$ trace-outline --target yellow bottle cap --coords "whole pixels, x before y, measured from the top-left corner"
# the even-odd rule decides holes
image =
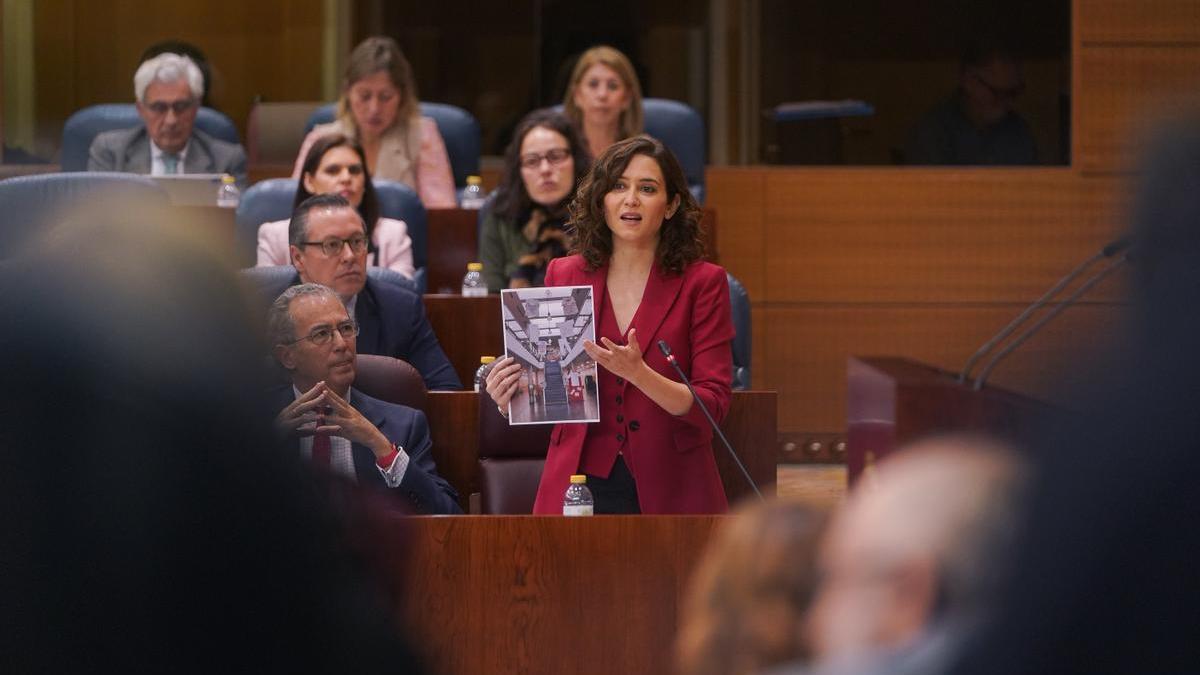
[[[468,271],[482,271],[483,267],[482,263],[477,262],[469,263],[467,267]]]
[[[570,478],[570,484],[586,484],[586,475],[572,475]]]
[[[476,175],[471,175],[467,177],[466,181],[468,185],[481,185],[482,181],[481,177]]]
[[[493,356],[480,356],[480,364],[487,364],[495,361],[497,357]]]

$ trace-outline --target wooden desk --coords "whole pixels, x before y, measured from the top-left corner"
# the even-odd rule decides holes
[[[439,472],[459,491],[461,507],[466,511],[470,494],[479,492],[478,463],[478,394],[471,392],[429,392],[426,411],[433,443],[433,456]],[[777,393],[763,391],[734,391],[729,412],[721,427],[761,491],[767,495],[774,494],[776,481],[776,457],[775,440],[777,433]],[[725,490],[731,504],[750,496],[751,491],[719,439],[714,438],[712,447]]]
[[[402,629],[437,674],[446,675],[489,673],[498,675],[570,672],[575,675],[656,674],[673,672],[673,643],[680,617],[680,605],[694,567],[721,516],[600,516],[589,518],[514,516],[398,517],[395,526],[411,545],[412,557],[398,573],[397,587],[403,589],[405,608]]]

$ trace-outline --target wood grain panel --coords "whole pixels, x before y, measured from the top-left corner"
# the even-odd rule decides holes
[[[771,224],[766,256],[766,289],[753,299],[768,302],[938,302],[973,303],[1029,301],[1116,234],[1121,223],[1117,179],[1084,181],[1067,169],[912,169],[831,169],[766,171],[764,221]]]
[[[1077,56],[1076,71],[1078,81],[1075,86],[1077,106],[1074,116],[1075,129],[1073,154],[1075,166],[1086,172],[1129,171],[1135,169],[1148,134],[1165,118],[1176,117],[1195,111],[1196,93],[1200,88],[1200,45],[1159,47],[1141,46],[1082,46]]]
[[[1193,0],[1077,0],[1075,16],[1076,33],[1083,42],[1200,42],[1200,4]]]
[[[752,299],[759,297],[765,289],[762,261],[765,255],[766,230],[763,218],[764,175],[762,169],[742,169],[730,167],[709,167],[706,173],[707,206],[715,207],[724,226],[718,232],[717,244],[721,264],[743,283]]]
[[[673,643],[685,586],[715,526],[723,519],[717,516],[554,518],[523,516],[468,516],[455,518],[411,518],[397,525],[412,544],[413,560],[403,569],[407,619],[403,624],[436,673],[447,675],[475,673],[554,673],[566,670],[578,675],[620,673],[635,675],[673,672]]]
[[[779,428],[781,432],[838,434],[845,429],[846,359],[852,355],[900,355],[951,370],[958,370],[974,350],[1021,309],[1020,304],[988,306],[810,306],[760,309],[770,327],[763,359],[775,366],[758,371],[757,386],[779,391]],[[1061,402],[1071,390],[1086,386],[1095,373],[1067,367],[1076,357],[1100,348],[1102,337],[1114,331],[1121,310],[1118,306],[1098,304],[1072,307],[996,369],[992,382],[1019,392]]]

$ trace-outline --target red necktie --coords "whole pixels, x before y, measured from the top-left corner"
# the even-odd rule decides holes
[[[331,444],[329,435],[322,433],[314,436],[311,451],[311,456],[313,464],[320,471],[326,471],[330,469],[331,455]]]

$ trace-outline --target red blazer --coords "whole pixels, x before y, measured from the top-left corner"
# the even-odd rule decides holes
[[[640,305],[629,327],[636,329],[645,362],[656,371],[675,381],[679,378],[656,345],[664,338],[705,404],[718,423],[726,416],[731,398],[732,365],[731,344],[734,335],[727,279],[723,268],[703,261],[691,265],[680,275],[664,275],[656,265],[651,271]],[[619,392],[623,399],[624,416],[636,430],[627,433],[626,459],[637,485],[641,510],[645,513],[721,513],[729,508],[711,448],[712,430],[697,404],[682,416],[672,416],[626,381],[618,392],[600,392],[602,416]],[[571,475],[577,471],[585,440],[589,443],[610,442],[595,436],[587,437],[588,424],[559,424],[553,429],[546,462],[533,512],[541,514],[561,514],[562,500]],[[579,255],[551,260],[546,277],[546,285],[592,285],[596,312],[605,304],[607,266],[589,272]]]

